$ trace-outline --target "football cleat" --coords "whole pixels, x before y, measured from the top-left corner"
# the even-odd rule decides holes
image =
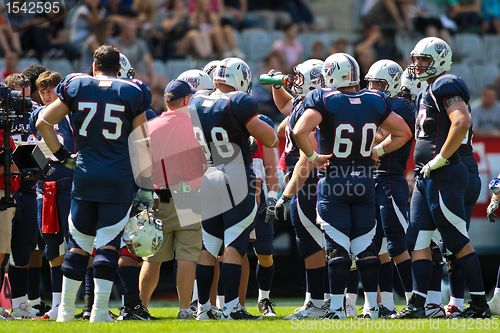
[[[464,310],[455,305],[451,304],[450,304],[448,305],[447,306],[445,310],[446,314],[446,316],[449,318],[457,318],[463,311]]]
[[[202,306],[200,305],[197,310],[196,320],[216,320],[220,319],[220,314],[217,308],[209,305],[207,306]]]
[[[488,303],[490,309],[492,314],[495,315],[499,316],[500,314],[500,295],[498,294],[496,295],[494,295],[490,301]]]
[[[439,304],[430,303],[425,306],[425,318],[446,318],[446,313],[444,307],[440,304]]]
[[[336,319],[341,320],[346,319],[346,314],[344,309],[341,308],[331,311],[328,312],[321,317],[323,319]]]
[[[391,319],[406,319],[425,318],[426,311],[424,307],[417,307],[410,303],[408,305],[399,312],[391,316]]]
[[[251,314],[243,307],[239,304],[237,304],[234,308],[230,309],[225,307],[223,308],[221,320],[259,320],[263,318],[256,316],[255,316]]]
[[[269,298],[263,298],[265,299],[260,300],[257,305],[259,312],[264,316],[276,316],[276,313],[274,309],[275,304],[268,299]]]
[[[193,314],[193,315],[196,319],[197,314],[198,302],[198,300],[195,300],[191,302],[189,308]]]
[[[89,319],[89,322],[115,322],[110,314],[109,310],[105,309],[99,309],[93,308],[91,312],[91,315]]]
[[[90,320],[91,308],[84,308],[81,312],[75,315],[75,319]]]
[[[32,308],[36,310],[37,311],[36,316],[41,316],[51,310],[51,306],[47,305],[44,301],[39,302],[41,303],[32,306]]]
[[[345,302],[345,312],[346,316],[352,318],[356,318],[357,316],[357,310],[355,304],[350,304],[349,302]]]
[[[327,299],[327,301],[326,299],[322,307],[320,308],[326,312],[324,313],[328,312],[331,304],[331,299]]]
[[[21,303],[19,307],[12,309],[11,313],[9,314],[15,319],[32,319],[36,317],[37,311],[30,306],[26,303]]]
[[[286,320],[305,319],[316,319],[320,318],[324,316],[326,312],[323,308],[319,308],[313,305],[314,304],[310,301],[302,307],[295,313],[291,315],[287,316],[282,319]]]
[[[195,319],[195,316],[193,312],[189,309],[187,310],[182,310],[178,312],[177,318],[181,320],[186,320]]]
[[[134,320],[139,320],[144,321],[157,319],[150,315],[150,314],[145,306],[143,306],[140,302],[134,306],[126,306],[122,308],[120,314],[117,319],[117,320],[121,321]]]
[[[492,317],[492,314],[488,305],[484,307],[479,307],[469,302],[470,306],[466,309],[459,315],[455,318],[483,318],[483,319]]]
[[[377,307],[372,307],[374,308],[367,309],[363,308],[362,311],[361,316],[360,314],[359,318],[366,319],[378,319],[379,317],[379,308]]]
[[[379,307],[379,318],[382,318],[387,319],[396,314],[397,312],[395,308],[391,310],[386,307],[385,306],[380,304],[378,307]]]

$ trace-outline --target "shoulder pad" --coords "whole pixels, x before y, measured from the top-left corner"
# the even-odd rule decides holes
[[[459,96],[463,98],[466,103],[468,103],[470,99],[469,91],[466,84],[463,79],[455,75],[451,74],[445,74],[432,83],[430,87],[434,96],[439,97],[444,97]]]

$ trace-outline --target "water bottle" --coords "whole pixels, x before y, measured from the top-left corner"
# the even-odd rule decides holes
[[[259,83],[263,85],[285,85],[287,80],[287,75],[279,74],[271,76],[267,74],[261,74],[259,78]]]

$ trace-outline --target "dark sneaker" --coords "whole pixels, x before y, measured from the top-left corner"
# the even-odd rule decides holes
[[[342,308],[338,308],[340,309],[335,309],[337,310],[327,312],[327,313],[320,318],[324,319],[340,319],[338,320],[346,319],[346,314],[344,309]]]
[[[37,311],[36,316],[38,317],[42,316],[52,308],[43,301],[40,302],[40,303],[33,306],[31,307]]]
[[[328,312],[331,304],[331,299],[327,299],[327,301],[326,299],[322,307],[320,308],[326,312]]]
[[[90,318],[91,313],[91,309],[87,308],[84,308],[81,312],[75,315],[75,319],[89,320]]]
[[[397,313],[396,309],[392,309],[392,310],[389,309],[383,305],[380,304],[379,307],[379,318],[383,318],[385,319],[389,318],[393,315],[396,315]]]
[[[426,318],[435,318],[433,319],[440,318],[446,318],[446,313],[444,307],[440,304],[439,304],[430,303],[425,306]]]
[[[457,316],[457,318],[491,318],[492,314],[488,305],[484,307],[479,307],[471,303],[468,304],[470,304],[468,308],[463,311],[462,313]]]
[[[412,304],[410,303],[398,313],[395,313],[397,314],[391,316],[391,319],[408,319],[425,318],[426,313],[425,312],[425,308],[423,307],[416,307]]]
[[[194,317],[198,317],[197,316],[198,300],[195,300],[191,302],[189,308],[193,314]]]
[[[121,309],[120,315],[117,320],[123,321],[128,320],[140,320],[142,321],[153,320],[157,319],[155,317],[151,316],[146,307],[145,307],[140,303],[133,307],[127,306]]]
[[[447,317],[450,318],[458,318],[458,316],[464,311],[457,306],[452,304],[448,304],[450,305],[447,305],[446,309],[445,309]]]
[[[276,313],[274,309],[275,304],[270,301],[271,300],[267,298],[263,298],[265,299],[260,300],[257,305],[259,312],[264,316],[272,316],[272,317],[276,316]]]
[[[258,320],[263,318],[256,316],[252,315],[243,307],[239,304],[232,309],[229,309],[225,307],[224,307],[221,319],[224,320]]]

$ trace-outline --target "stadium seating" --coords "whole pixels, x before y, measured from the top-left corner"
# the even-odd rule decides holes
[[[194,68],[196,68],[190,60],[174,59],[167,61],[166,66],[166,75],[169,80],[177,78],[181,73],[187,70]]]
[[[242,51],[247,55],[247,60],[252,61],[259,61],[263,59],[271,50],[273,41],[270,35],[267,31],[259,29],[248,29],[241,33],[241,45]]]
[[[42,63],[45,67],[49,68],[54,71],[59,72],[63,77],[71,73],[75,72],[75,70],[71,62],[65,59],[44,59]]]
[[[463,59],[461,60],[469,63],[476,62],[484,62],[486,59],[486,54],[482,39],[478,35],[474,34],[457,34],[454,38],[454,42],[452,46],[456,55],[457,55]]]
[[[498,35],[487,35],[483,37],[484,41],[484,45],[486,50],[486,56],[490,61],[495,62],[499,65],[500,65],[500,36]]]
[[[22,70],[27,67],[36,63],[36,64],[40,63],[38,59],[34,58],[23,58],[21,59],[20,59],[19,63],[17,67],[18,67],[18,69]]]

